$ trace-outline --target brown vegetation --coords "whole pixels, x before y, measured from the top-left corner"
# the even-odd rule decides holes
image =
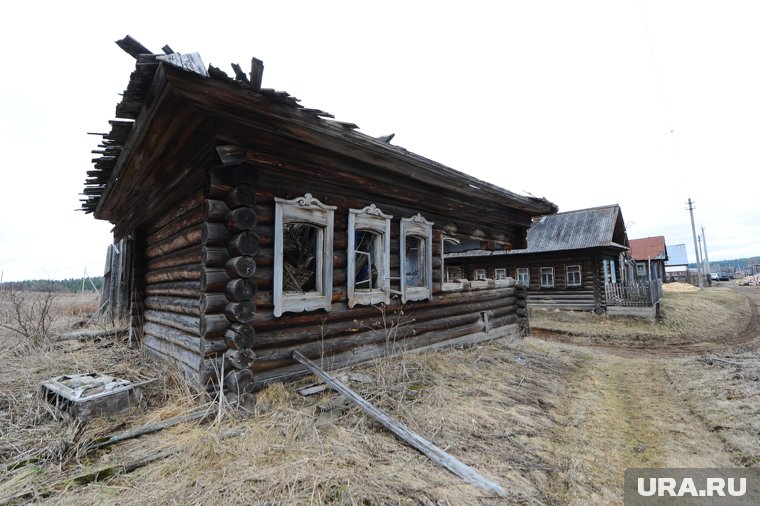
[[[496,341],[480,346],[388,358],[336,374],[370,401],[509,491],[509,504],[621,504],[622,469],[632,466],[758,466],[759,360],[751,340],[736,348],[729,329],[747,327],[751,311],[745,296],[729,290],[709,290],[665,295],[663,323],[563,313],[548,313],[532,320],[558,329],[551,340],[529,338],[522,342]],[[196,410],[199,401],[173,374],[117,340],[45,342],[44,346],[33,345],[18,332],[0,331],[0,359],[6,368],[0,379],[0,501],[66,504],[222,503],[235,504],[444,504],[498,503],[497,499],[463,482],[394,438],[356,408],[329,390],[305,398],[296,391],[315,380],[269,386],[249,408],[217,407],[206,423],[187,423],[101,450],[87,451],[87,444],[102,436]],[[85,425],[64,418],[39,398],[39,381],[58,374],[97,370],[128,377],[154,377],[160,380],[149,387],[141,408],[128,416],[98,419]],[[723,347],[656,358],[643,347],[717,340]],[[83,302],[58,298],[56,331],[66,330],[88,315],[70,314]],[[626,348],[616,346],[639,334],[647,337]],[[592,320],[606,330],[598,332]]]

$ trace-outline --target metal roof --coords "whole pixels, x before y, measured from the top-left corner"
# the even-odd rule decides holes
[[[665,263],[666,266],[683,265],[688,265],[687,249],[685,244],[678,244],[674,245],[667,245],[668,255],[668,259]]]

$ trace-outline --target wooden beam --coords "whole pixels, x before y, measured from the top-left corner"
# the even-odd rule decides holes
[[[292,356],[331,387],[345,397],[357,404],[367,413],[398,437],[411,445],[425,455],[434,462],[444,467],[470,484],[495,493],[500,497],[507,497],[507,493],[501,486],[487,478],[422,437],[377,408],[341,382],[330,375],[316,364],[297,351],[294,351]]]

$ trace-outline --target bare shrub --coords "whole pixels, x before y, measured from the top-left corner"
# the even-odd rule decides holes
[[[34,345],[39,345],[49,336],[54,319],[54,306],[56,298],[56,293],[50,290],[43,292],[34,292],[12,287],[5,293],[5,301],[0,308],[0,326],[30,339]]]

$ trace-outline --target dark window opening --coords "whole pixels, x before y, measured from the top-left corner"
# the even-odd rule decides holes
[[[283,225],[283,289],[287,292],[311,292],[316,291],[321,292],[320,280],[317,274],[318,267],[317,262],[318,257],[321,253],[319,242],[321,229],[311,225],[299,223],[288,223]]]

